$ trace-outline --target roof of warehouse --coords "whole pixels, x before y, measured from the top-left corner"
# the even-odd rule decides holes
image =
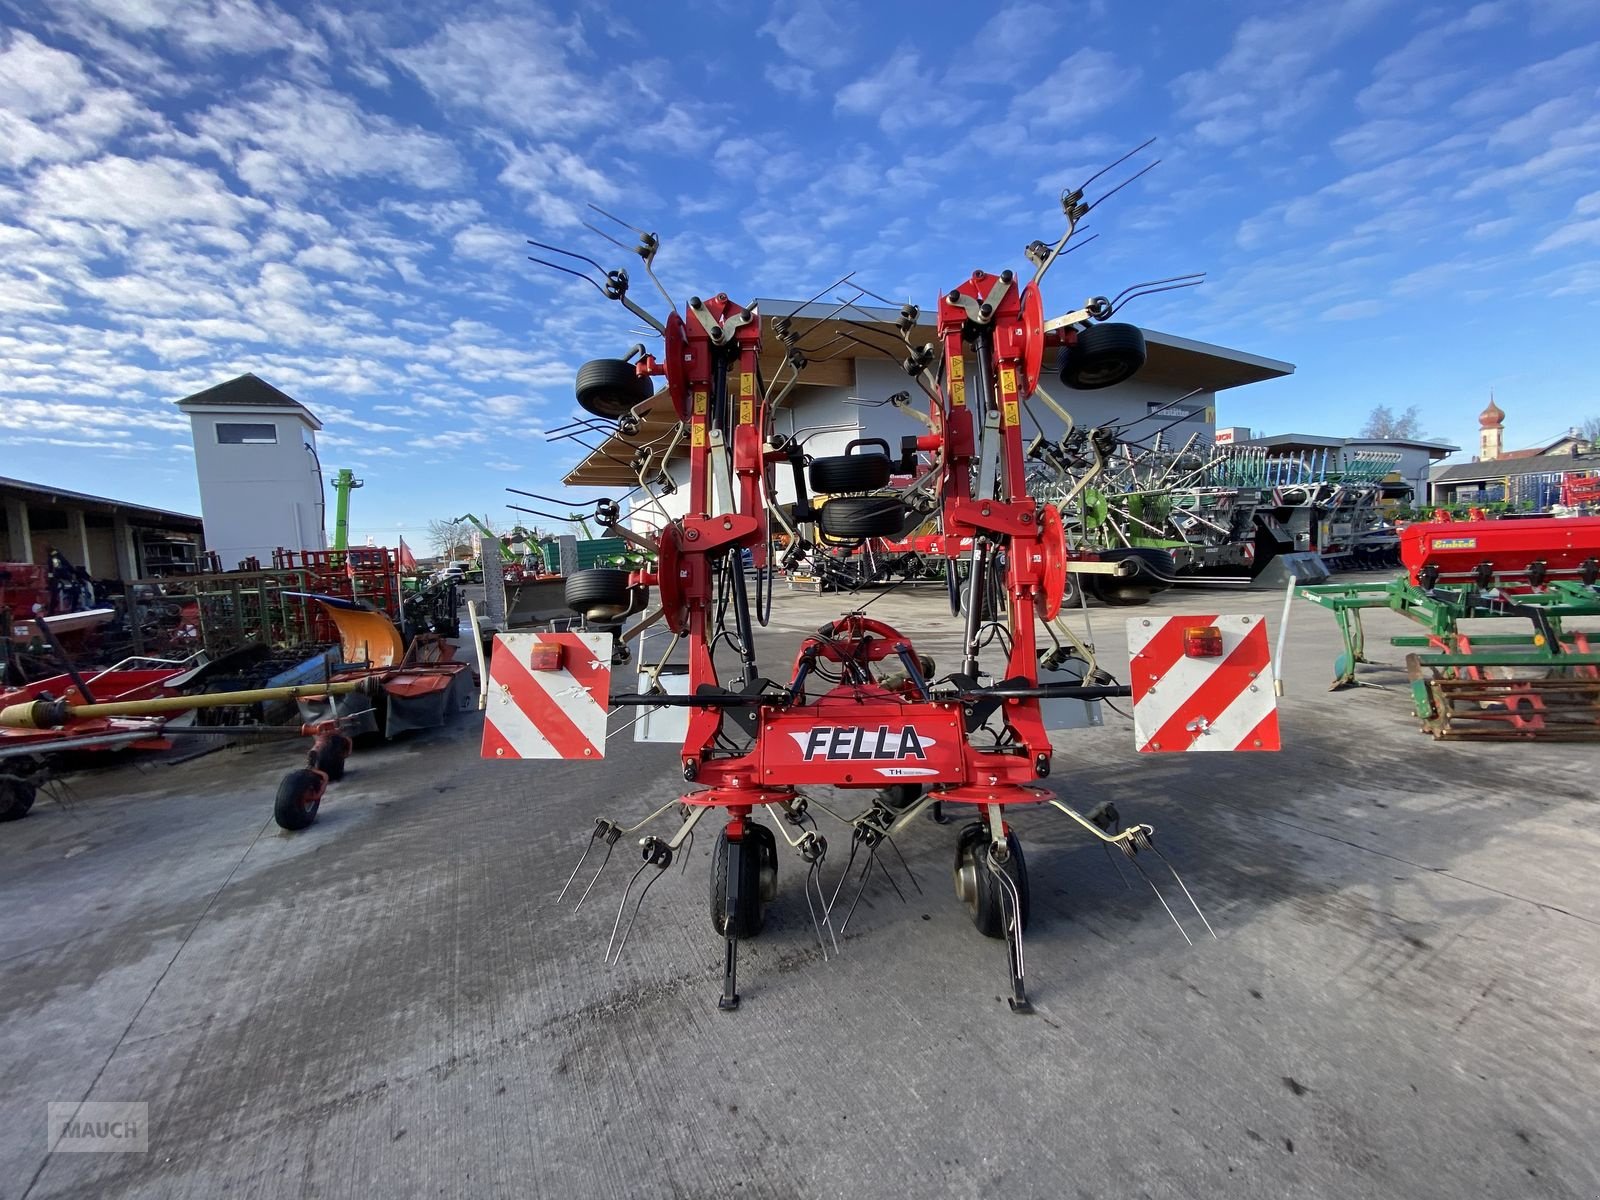
[[[771,382],[784,358],[784,347],[772,325],[780,318],[790,318],[795,339],[807,353],[808,363],[798,379],[801,385],[852,387],[855,383],[853,360],[905,348],[897,328],[900,310],[885,307],[763,298],[752,302],[761,315],[763,335],[759,363],[763,378]],[[1146,329],[1148,360],[1140,381],[1217,391],[1292,374],[1295,368],[1291,363]],[[565,477],[564,482],[575,486],[633,485],[638,481],[629,464],[635,452],[633,444],[646,444],[667,433],[677,422],[664,389],[636,410],[643,419],[639,435],[626,441],[612,434]],[[909,336],[913,343],[937,342],[937,331],[924,309]]]
[[[1600,451],[1579,455],[1565,453],[1537,455],[1512,459],[1501,458],[1452,466],[1431,477],[1433,483],[1470,482],[1495,480],[1511,475],[1546,474],[1600,471]]]
[[[178,522],[199,528],[202,522],[199,516],[124,501],[0,476],[0,493],[21,493],[31,501],[54,504],[64,502],[98,506],[131,515],[146,514],[163,519],[168,522]]]

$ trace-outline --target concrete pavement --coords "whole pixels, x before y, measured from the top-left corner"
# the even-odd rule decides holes
[[[1591,1197],[1600,1193],[1600,891],[1595,746],[1437,744],[1416,731],[1404,690],[1326,693],[1338,641],[1330,615],[1298,601],[1290,633],[1282,755],[1135,756],[1127,722],[1061,735],[1052,787],[1081,807],[1113,797],[1127,819],[1148,821],[1220,935],[1186,944],[1146,885],[1128,889],[1103,854],[1049,809],[1017,816],[1034,890],[1027,965],[1038,1016],[1007,1011],[1004,945],[977,936],[949,885],[954,830],[919,821],[899,842],[923,888],[902,903],[881,883],[869,887],[838,956],[821,962],[800,888],[803,866],[786,853],[766,933],[742,947],[740,1012],[716,1011],[721,951],[706,914],[710,837],[653,889],[620,966],[600,963],[632,855],[625,842],[580,912],[552,904],[598,815],[637,818],[683,789],[669,747],[614,742],[605,763],[500,764],[476,757],[477,718],[355,758],[309,831],[288,835],[271,823],[272,790],[304,746],[236,748],[176,766],[135,766],[74,776],[71,795],[0,832],[0,1197],[580,1196]],[[148,1154],[46,1154],[45,1103],[87,1099],[148,1103]],[[1278,614],[1270,596],[1165,594],[1149,610],[1089,610],[1107,665],[1124,670],[1126,616],[1218,608]],[[939,630],[921,647],[948,664],[955,637],[940,596],[895,592],[870,610],[893,625]],[[783,672],[799,632],[842,610],[843,598],[781,595],[763,661]],[[1404,622],[1379,613],[1368,638],[1380,658]]]

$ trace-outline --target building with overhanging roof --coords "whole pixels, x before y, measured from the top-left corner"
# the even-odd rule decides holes
[[[0,510],[5,540],[5,562],[46,564],[51,547],[57,550],[75,566],[83,566],[92,578],[126,581],[151,575],[193,572],[202,548],[202,522],[198,516],[22,480],[0,477]]]
[[[832,305],[760,298],[754,303],[762,322],[761,375],[767,382],[776,379],[786,351],[773,323],[786,317],[808,355],[797,383],[773,419],[776,432],[804,438],[808,454],[840,454],[853,439],[884,438],[897,452],[901,436],[924,432],[924,427],[886,402],[891,395],[916,388],[899,364],[906,351],[897,328],[898,310],[852,306],[856,320],[845,320]],[[1146,328],[1147,364],[1132,380],[1100,391],[1067,390],[1047,369],[1044,385],[1081,426],[1117,425],[1125,438],[1148,441],[1158,433],[1170,444],[1180,444],[1194,434],[1209,440],[1216,428],[1215,401],[1217,392],[1292,374],[1293,364]],[[641,407],[642,427],[633,437],[609,436],[564,477],[566,484],[626,492],[639,483],[631,465],[638,445],[667,442],[677,420],[664,390]],[[666,464],[679,493],[661,498],[661,508],[674,517],[680,515],[688,461],[685,447]],[[1059,436],[1063,426],[1042,404],[1032,406],[1048,436]],[[908,335],[914,345],[938,341],[933,325],[921,323]],[[648,513],[635,501],[636,524],[660,524],[660,508]],[[780,501],[792,500],[787,479],[780,474]]]

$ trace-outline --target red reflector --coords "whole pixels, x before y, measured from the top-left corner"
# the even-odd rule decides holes
[[[1224,654],[1223,638],[1220,630],[1217,626],[1185,627],[1184,634],[1184,654],[1189,657],[1220,657]]]
[[[561,669],[562,653],[562,646],[558,644],[544,643],[537,643],[529,650],[529,670],[540,671],[553,671]]]

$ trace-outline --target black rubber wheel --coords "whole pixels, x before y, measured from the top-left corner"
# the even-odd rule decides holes
[[[892,785],[878,791],[880,798],[887,807],[897,810],[903,810],[921,798],[925,787],[920,783],[905,783]]]
[[[1095,576],[1090,586],[1091,594],[1103,604],[1113,607],[1141,606],[1149,603],[1156,589],[1132,577]]]
[[[575,572],[566,579],[564,590],[565,602],[569,608],[596,622],[614,621],[628,611],[631,599],[627,571],[611,568],[593,568]]]
[[[14,777],[0,779],[0,822],[12,821],[22,819],[31,810],[36,798],[36,786],[32,782]]]
[[[575,391],[578,404],[595,416],[610,420],[619,418],[653,395],[653,386],[649,380],[638,375],[634,364],[624,360],[600,359],[587,362],[577,372]]]
[[[294,831],[302,830],[314,822],[319,811],[324,782],[316,773],[308,769],[298,769],[287,774],[280,783],[275,801],[274,816],[278,825],[284,829]]]
[[[988,937],[1001,938],[1005,936],[1005,911],[999,883],[986,863],[991,835],[985,823],[973,822],[962,829],[957,841],[954,872],[955,888],[979,932]],[[1030,896],[1024,856],[1014,833],[1007,833],[1008,860],[1000,867],[1012,881],[1017,891],[1022,929],[1027,930],[1030,913]]]
[[[869,492],[888,486],[892,472],[890,460],[882,454],[847,454],[814,458],[808,468],[810,488],[812,492],[824,495]]]
[[[709,909],[714,929],[719,936],[754,937],[763,929],[766,904],[763,900],[763,874],[767,875],[774,890],[776,877],[776,851],[774,834],[763,826],[747,821],[747,850],[754,848],[756,853],[743,853],[740,857],[742,876],[738,890],[738,906],[731,931],[727,924],[725,907],[726,881],[728,866],[728,841],[725,829],[719,832],[714,849],[710,876]]]
[[[818,510],[817,523],[819,531],[825,536],[840,540],[862,540],[875,537],[894,537],[899,535],[908,518],[908,510],[901,500],[894,496],[853,496],[829,500]]]
[[[321,746],[314,745],[307,753],[307,763],[309,768],[322,771],[331,783],[344,779],[346,761],[353,744],[350,739],[338,734],[333,741]]]
[[[1089,327],[1081,331],[1073,345],[1064,349],[1061,357],[1060,378],[1065,385],[1076,390],[1095,390],[1120,384],[1138,372],[1145,364],[1147,352],[1144,336],[1139,327],[1126,323],[1109,323]]]

